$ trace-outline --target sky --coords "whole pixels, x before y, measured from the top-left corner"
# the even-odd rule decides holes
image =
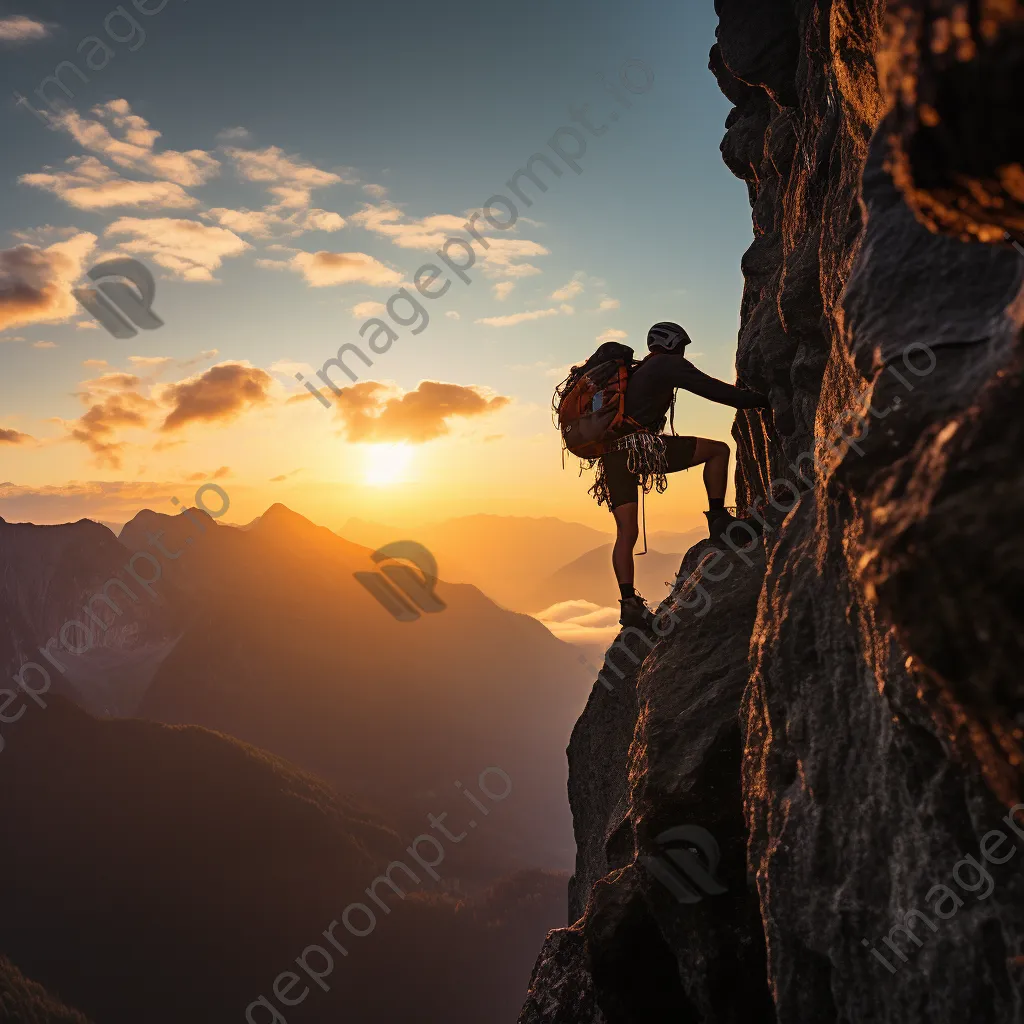
[[[0,362],[0,515],[10,521],[126,520],[143,506],[170,513],[210,483],[229,497],[228,522],[247,522],[278,501],[332,529],[354,517],[402,526],[476,513],[558,517],[608,529],[611,517],[588,496],[575,459],[562,460],[550,408],[552,388],[603,339],[621,340],[643,354],[648,326],[665,318],[683,323],[694,340],[688,355],[707,372],[732,382],[741,287],[740,257],[752,238],[746,189],[721,162],[719,147],[729,106],[706,67],[715,27],[714,3],[592,0],[345,4],[314,0],[281,8],[221,0],[0,0]],[[137,259],[154,275],[157,327],[116,338],[73,298],[95,264],[117,257]],[[649,529],[680,530],[699,525],[704,502],[699,470],[688,471],[647,502]],[[681,394],[675,423],[679,432],[728,439],[732,410]],[[335,367],[336,396],[315,375],[348,342],[372,361],[347,356],[355,383]],[[506,184],[536,153],[543,192],[525,176]],[[202,500],[215,511],[223,499],[208,486]],[[294,375],[323,388],[321,403]]]

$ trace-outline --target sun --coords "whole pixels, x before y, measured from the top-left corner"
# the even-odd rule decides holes
[[[385,486],[401,482],[406,479],[406,473],[411,463],[413,451],[409,445],[401,443],[397,444],[379,444],[368,446],[366,452],[365,482],[370,485]]]

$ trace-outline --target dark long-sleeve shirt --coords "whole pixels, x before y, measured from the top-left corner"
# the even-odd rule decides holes
[[[631,375],[626,392],[625,413],[644,426],[656,431],[663,428],[674,390],[680,388],[715,402],[739,409],[763,407],[768,405],[768,397],[757,392],[742,389],[721,381],[702,372],[680,354],[656,353],[647,358]]]

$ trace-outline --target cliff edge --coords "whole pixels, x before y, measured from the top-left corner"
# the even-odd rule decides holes
[[[755,239],[746,253],[736,373],[744,384],[771,393],[775,424],[744,412],[735,421],[738,502],[766,519],[763,545],[718,554],[705,543],[688,552],[659,622],[660,639],[620,635],[569,743],[570,795],[579,855],[570,893],[571,927],[548,934],[519,1024],[739,1023],[1008,1024],[1024,1020],[1024,687],[1020,675],[1024,578],[1021,364],[1024,308],[1024,6],[1012,0],[716,0],[720,24],[709,66],[734,108],[727,119],[722,158],[748,186]]]

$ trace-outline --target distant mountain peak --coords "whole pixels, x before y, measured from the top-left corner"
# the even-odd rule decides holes
[[[296,529],[312,529],[321,530],[325,528],[319,526],[300,514],[292,510],[283,504],[279,502],[270,506],[253,524],[253,529],[260,531],[285,528]]]

